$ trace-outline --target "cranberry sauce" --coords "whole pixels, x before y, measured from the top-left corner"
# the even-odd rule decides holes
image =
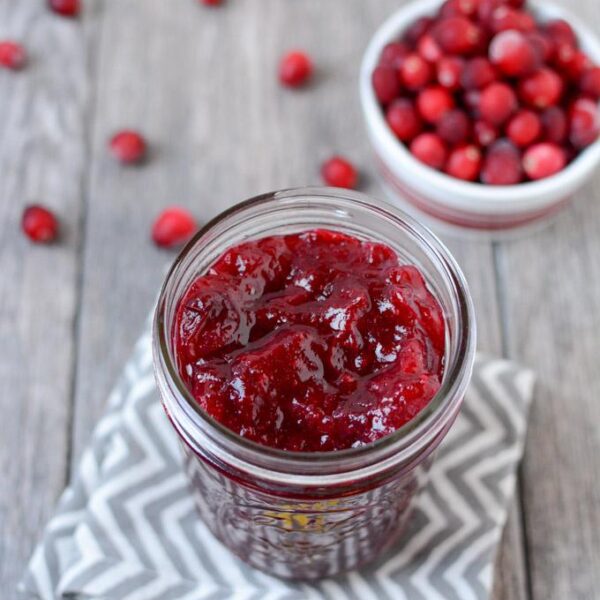
[[[329,230],[314,230],[292,235],[269,237],[241,244],[226,251],[204,276],[197,277],[180,300],[175,317],[174,343],[180,374],[199,405],[215,419],[242,436],[267,446],[293,451],[330,451],[361,446],[387,435],[408,422],[428,404],[440,387],[444,364],[445,324],[442,309],[427,287],[422,276],[414,266],[405,265],[390,247]]]

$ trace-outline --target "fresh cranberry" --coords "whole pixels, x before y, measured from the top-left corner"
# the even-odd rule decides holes
[[[431,31],[433,36],[443,51],[453,54],[463,55],[472,53],[478,46],[480,42],[481,34],[480,28],[467,18],[460,16],[455,16],[442,19],[433,26]]]
[[[411,51],[408,45],[402,42],[391,42],[384,47],[381,53],[379,61],[380,65],[384,65],[393,67],[397,69],[399,68],[403,60]]]
[[[478,13],[477,13],[479,21],[487,27],[490,27],[491,22],[493,14],[497,8],[501,7],[506,5],[506,0],[479,0],[478,9]]]
[[[51,211],[44,207],[39,205],[30,205],[25,208],[22,217],[22,230],[31,240],[37,243],[47,243],[56,239],[58,232],[58,223],[56,217]]]
[[[112,154],[121,162],[125,164],[132,164],[142,161],[146,153],[146,144],[145,140],[138,132],[131,130],[122,130],[114,135],[111,139],[109,144]]]
[[[592,65],[585,54],[576,50],[578,49],[568,43],[559,41],[555,43],[552,61],[552,66],[565,77],[570,79],[577,80],[586,68]]]
[[[410,45],[414,47],[420,38],[427,33],[434,21],[432,17],[422,17],[418,19],[407,28],[404,34],[404,40]]]
[[[559,144],[564,143],[568,135],[568,121],[564,110],[556,106],[550,106],[541,113],[541,120],[543,132],[543,138],[547,141]]]
[[[543,62],[548,62],[552,57],[554,50],[554,45],[549,37],[543,32],[539,30],[534,30],[525,34],[526,38],[532,45],[536,51],[539,58]]]
[[[539,53],[534,46],[523,33],[515,30],[506,30],[495,35],[490,44],[489,49],[489,55],[490,61],[494,64],[506,75],[510,77],[520,77],[530,73],[540,66],[541,58]]]
[[[306,83],[311,76],[313,71],[313,64],[309,56],[304,51],[291,51],[284,55],[280,61],[279,70],[279,79],[282,84],[289,87],[299,87]]]
[[[505,5],[497,8],[493,11],[487,25],[496,33],[508,30],[514,30],[524,32],[533,31],[536,26],[535,19],[528,13]]]
[[[597,140],[600,132],[600,122],[597,103],[590,98],[582,97],[575,100],[570,107],[569,116],[569,138],[572,145],[578,149],[582,149],[588,146]]]
[[[600,99],[600,67],[594,66],[585,71],[581,76],[579,84],[580,90],[582,93],[590,96],[597,100]]]
[[[543,109],[549,106],[555,105],[559,100],[563,92],[563,82],[559,75],[554,71],[546,67],[542,67],[531,75],[520,81],[518,88],[520,99],[528,105],[538,109]]]
[[[24,47],[20,44],[12,41],[0,41],[0,66],[13,70],[18,70],[23,67],[26,61],[26,55]]]
[[[436,66],[437,80],[440,85],[452,91],[458,90],[460,86],[462,72],[464,68],[465,63],[464,59],[457,57],[443,57],[438,61]]]
[[[578,43],[576,35],[569,23],[562,19],[558,19],[547,22],[544,29],[551,39],[568,44],[573,47],[577,47]]]
[[[476,118],[480,118],[480,109],[479,111],[481,96],[481,90],[468,90],[464,92],[462,99],[464,104],[470,113],[472,117]]]
[[[442,58],[442,51],[438,44],[431,34],[426,34],[420,38],[417,44],[417,51],[420,56],[430,63],[435,63]]]
[[[165,247],[173,247],[178,246],[188,241],[193,235],[197,228],[197,224],[190,212],[183,208],[174,206],[166,209],[158,216],[153,225],[152,230],[152,239],[158,246]]]
[[[488,59],[484,57],[474,57],[466,62],[461,77],[461,84],[463,88],[467,90],[476,89],[482,89],[497,79],[496,71]]]
[[[406,142],[410,141],[422,131],[422,122],[418,113],[410,99],[406,98],[402,98],[394,101],[389,107],[386,114],[386,118],[389,125],[392,130],[399,139]]]
[[[505,83],[496,82],[487,86],[481,93],[479,109],[482,118],[494,125],[500,125],[506,121],[516,110],[518,106],[516,95],[510,86]]]
[[[538,139],[542,130],[542,126],[540,118],[536,113],[530,110],[524,109],[516,113],[509,122],[506,128],[506,132],[510,140],[516,145],[520,147],[524,147],[528,146]]]
[[[54,12],[63,16],[70,17],[75,17],[79,14],[80,10],[80,0],[48,0],[48,5]]]
[[[354,189],[358,181],[358,174],[356,168],[347,160],[340,156],[334,156],[323,163],[321,170],[321,174],[324,181],[327,185],[341,188]]]
[[[447,152],[443,142],[439,136],[433,133],[427,132],[421,134],[414,138],[410,145],[410,150],[413,155],[422,162],[435,169],[442,169],[446,162]]]
[[[406,88],[413,91],[421,89],[432,79],[432,71],[429,63],[418,54],[412,53],[404,59],[400,68],[400,76],[403,83]]]
[[[437,122],[436,131],[440,138],[445,142],[453,146],[465,142],[469,136],[471,129],[471,123],[466,113],[460,109],[453,109],[444,113]]]
[[[477,146],[471,144],[457,147],[450,154],[447,162],[446,169],[447,174],[462,180],[470,181],[474,181],[478,179],[480,173],[482,160],[481,152]]]
[[[393,67],[385,65],[380,65],[373,71],[372,78],[372,83],[374,91],[380,103],[385,105],[390,103],[395,98],[399,95],[401,89],[399,80],[396,71]]]
[[[488,148],[481,172],[481,179],[483,183],[490,185],[512,185],[521,182],[522,176],[521,155],[517,148],[509,141],[502,139],[495,142]]]
[[[417,109],[425,121],[434,124],[438,122],[443,115],[454,107],[454,100],[452,94],[447,90],[441,86],[430,86],[421,91],[417,97]]]
[[[531,180],[536,180],[548,177],[555,174],[563,169],[566,164],[566,158],[563,149],[559,146],[552,143],[545,142],[534,145],[527,149],[523,157],[523,167],[526,174]]]
[[[468,17],[472,17],[477,14],[478,0],[446,0],[440,10],[440,15],[444,17],[455,16],[460,15]]]

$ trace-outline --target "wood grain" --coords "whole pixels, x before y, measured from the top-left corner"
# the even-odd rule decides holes
[[[11,598],[26,561],[65,483],[68,458],[72,387],[74,372],[74,330],[77,314],[80,261],[82,201],[81,192],[85,168],[86,142],[86,109],[89,96],[84,29],[52,16],[39,2],[0,1],[0,36],[21,40],[29,52],[29,67],[20,73],[0,71],[0,294],[0,473],[0,579],[3,597]],[[21,213],[25,205],[38,202],[46,204],[61,214],[63,225],[60,243],[50,247],[37,247],[29,243],[20,233]]]

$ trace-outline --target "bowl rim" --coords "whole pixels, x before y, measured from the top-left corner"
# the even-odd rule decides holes
[[[508,212],[512,210],[534,209],[555,202],[556,190],[564,190],[567,195],[573,191],[589,177],[600,162],[600,138],[581,152],[567,167],[555,175],[539,180],[504,186],[491,186],[476,182],[463,181],[431,168],[414,158],[404,144],[397,140],[387,124],[372,87],[371,76],[383,47],[395,39],[414,19],[434,13],[444,0],[414,0],[395,12],[382,23],[370,40],[362,60],[359,84],[362,109],[369,133],[383,148],[386,154],[382,159],[411,172],[420,179],[428,181],[439,190],[447,191],[446,204],[461,209],[474,210],[483,213],[493,210]],[[596,63],[600,65],[600,39],[578,18],[564,8],[538,0],[529,0],[533,12],[545,19],[566,19],[575,31],[582,47]]]

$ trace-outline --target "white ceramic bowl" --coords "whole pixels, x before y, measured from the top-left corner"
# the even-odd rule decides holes
[[[371,76],[383,48],[387,43],[398,39],[406,28],[419,17],[436,14],[442,0],[415,0],[394,13],[376,32],[367,49],[361,66],[360,83],[361,102],[369,136],[375,151],[386,188],[394,200],[434,225],[444,223],[466,230],[492,231],[521,229],[553,214],[563,207],[571,197],[591,176],[600,163],[600,139],[589,146],[562,171],[546,179],[507,186],[494,186],[462,181],[430,168],[414,158],[388,127],[372,87]],[[580,45],[596,64],[600,64],[600,43],[595,35],[574,16],[559,8],[539,0],[528,3],[540,22],[562,17],[569,22],[577,33]]]

